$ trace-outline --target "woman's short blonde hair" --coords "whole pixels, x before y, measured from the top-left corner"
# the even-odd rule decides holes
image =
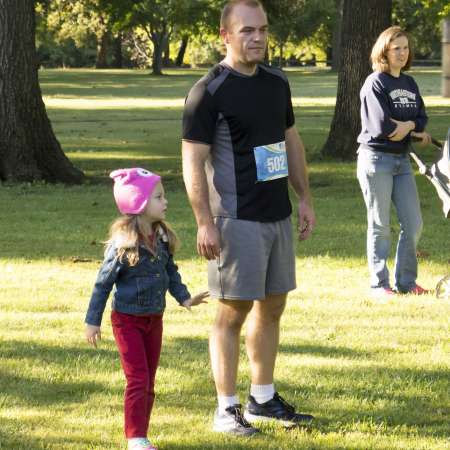
[[[391,26],[382,32],[378,37],[372,49],[371,55],[370,57],[372,65],[372,69],[375,71],[384,72],[389,72],[389,65],[387,57],[387,53],[391,42],[399,37],[405,36],[408,39],[409,49],[408,59],[405,65],[402,69],[403,72],[410,68],[413,56],[410,40],[406,32],[402,30],[399,26]]]

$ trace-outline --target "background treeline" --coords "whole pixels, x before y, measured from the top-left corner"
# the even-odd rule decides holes
[[[100,68],[151,67],[154,74],[161,74],[163,67],[193,67],[213,64],[221,58],[222,48],[217,37],[220,12],[226,0],[41,0],[36,3],[36,17],[37,21],[36,40],[40,67],[95,67]],[[339,39],[343,0],[262,0],[269,14],[270,28],[270,40],[267,58],[271,63],[279,65],[311,65],[328,63],[337,69],[339,61]],[[441,40],[441,19],[449,10],[448,0],[393,0],[392,20],[410,32],[413,38],[416,60],[440,60]]]

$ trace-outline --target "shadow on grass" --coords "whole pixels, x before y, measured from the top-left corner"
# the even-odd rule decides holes
[[[169,219],[175,230],[188,228],[183,244],[183,257],[192,258],[196,256],[195,247],[196,226],[183,185],[180,155],[176,152],[168,154],[153,148],[147,152],[121,153],[97,157],[83,151],[74,153],[74,162],[88,174],[88,183],[80,187],[67,187],[43,185],[4,185],[0,195],[0,207],[11,212],[8,223],[0,229],[0,245],[3,241],[3,256],[7,258],[24,258],[28,260],[47,258],[91,258],[95,254],[97,259],[101,253],[93,250],[89,243],[104,238],[108,226],[115,211],[111,191],[110,171],[119,167],[144,166],[161,174],[170,199],[169,210]],[[313,164],[310,169],[311,182],[317,219],[317,225],[311,238],[296,245],[298,257],[309,257],[328,256],[338,261],[355,258],[366,260],[366,212],[362,196],[355,175],[355,163],[322,162]],[[449,222],[442,219],[440,202],[431,184],[423,177],[417,177],[425,226],[419,245],[419,252],[432,262],[447,263],[450,253],[450,249],[443,239],[448,233]],[[391,255],[393,259],[399,228],[393,214]],[[92,227],[97,227],[102,222],[101,232],[91,232]],[[19,199],[21,210],[10,209]],[[23,221],[24,213],[29,218]],[[17,245],[7,245],[14,241]],[[178,200],[172,202],[174,195]]]
[[[407,435],[412,429],[420,436],[448,437],[447,418],[450,411],[448,398],[450,374],[449,369],[397,368],[386,367],[390,363],[395,364],[395,354],[383,363],[367,361],[367,357],[377,352],[362,352],[350,348],[306,345],[290,346],[281,344],[280,352],[312,353],[331,358],[359,358],[353,366],[347,361],[345,367],[336,362],[335,367],[303,368],[299,358],[298,363],[299,376],[287,382],[277,381],[277,388],[286,399],[318,417],[313,428],[325,433],[342,432],[343,427],[349,430],[353,424],[360,422],[375,429],[381,425],[387,434],[394,433]],[[214,407],[214,393],[208,360],[208,344],[206,339],[185,337],[166,340],[162,356],[161,367],[183,374],[191,374],[182,391],[159,394],[159,401],[166,407],[177,409],[180,404],[180,394],[189,400],[189,408],[197,414],[205,414],[205,407],[209,406],[211,415]],[[239,390],[248,390],[249,381],[246,373],[244,383],[239,385]],[[324,406],[327,416],[321,406],[323,399],[332,406]],[[341,405],[346,403],[350,405],[347,409]],[[301,376],[303,370],[306,376]]]
[[[355,424],[365,424],[364,428],[373,429],[381,428],[385,434],[405,435],[416,434],[420,436],[448,438],[450,434],[448,430],[448,417],[450,413],[449,392],[450,371],[446,369],[427,370],[422,368],[392,368],[374,365],[375,366],[346,368],[340,367],[315,369],[309,374],[319,381],[318,386],[310,388],[304,386],[300,388],[305,398],[304,404],[306,408],[314,408],[311,395],[318,400],[322,398],[326,401],[333,399],[337,405],[328,407],[329,417],[321,417],[318,412],[318,428],[326,433],[348,431]],[[341,408],[341,403],[353,404],[353,407]],[[285,387],[292,390],[294,384],[290,383]]]
[[[3,340],[0,349],[0,359],[6,363],[0,369],[0,391],[4,397],[3,407],[7,406],[10,401],[14,404],[18,402],[31,406],[80,403],[86,400],[92,395],[98,392],[105,392],[106,388],[100,383],[85,381],[75,375],[77,371],[84,374],[89,366],[93,370],[107,370],[114,366],[119,367],[117,352],[112,349],[100,348],[95,351],[88,347],[70,347],[46,345],[34,342],[28,342]],[[27,374],[27,371],[33,371],[33,375]],[[5,365],[9,359],[12,364]]]
[[[303,411],[313,413],[317,418],[311,430],[322,434],[356,432],[407,437],[411,435],[434,438],[448,438],[447,419],[449,413],[448,392],[450,373],[448,369],[398,368],[387,367],[393,360],[378,362],[363,361],[364,365],[342,366],[337,363],[330,367],[303,367],[301,359],[293,358],[290,362],[290,371],[298,372],[298,376],[286,380],[282,375],[275,385],[283,396]],[[3,368],[0,372],[0,390],[3,395],[2,408],[19,403],[32,407],[62,409],[70,416],[70,404],[87,401],[94,394],[122,397],[123,384],[106,385],[82,380],[87,368],[103,373],[119,370],[118,355],[111,342],[102,343],[110,348],[101,348],[96,351],[89,348],[56,346],[16,341],[3,341],[0,355],[3,362],[13,359],[21,362],[22,366],[14,371]],[[223,446],[210,432],[210,422],[215,406],[215,395],[208,358],[208,341],[202,337],[165,337],[160,367],[157,377],[155,415],[161,407],[176,418],[185,409],[191,415],[201,419],[202,426],[195,433],[195,445],[181,443],[160,447],[170,449],[208,449],[229,448],[230,442]],[[22,432],[25,420],[33,430],[33,420],[40,423],[45,419],[37,415],[32,418],[8,419],[0,432],[2,448],[58,448],[58,441],[51,437],[40,447],[41,442]],[[281,352],[312,353],[328,357],[364,357],[369,355],[350,348],[307,345],[288,346],[281,344]],[[236,442],[232,449],[260,448],[268,438],[274,438],[270,429],[249,445],[243,441]],[[64,441],[85,448],[111,448],[98,443],[85,441],[77,436],[69,435]],[[240,374],[239,392],[248,392],[249,374]],[[172,423],[162,426],[165,435],[175,425]],[[121,421],[121,410],[117,407],[117,420]],[[35,372],[33,376],[27,374],[27,370]],[[48,424],[53,431],[55,424]],[[53,372],[59,376],[52,378]]]
[[[33,418],[21,418],[20,423],[13,419],[2,418],[2,426],[0,429],[0,450],[59,450],[63,448],[71,448],[79,450],[95,450],[118,449],[113,443],[105,444],[106,440],[85,439],[79,435],[71,436],[68,431],[64,429],[64,425],[61,423],[57,433],[60,437],[55,437],[50,434],[42,438],[34,437],[32,430],[42,425],[42,420],[40,422]],[[56,430],[54,422],[48,425],[48,430]]]
[[[304,355],[313,355],[328,358],[365,359],[369,359],[380,353],[384,354],[387,352],[393,352],[393,349],[377,349],[376,351],[358,350],[345,347],[338,347],[325,345],[303,344],[300,345],[286,344],[281,343],[279,349],[280,353]]]
[[[62,71],[54,70],[43,70],[39,72],[39,78],[42,90],[44,95],[73,96],[84,98],[102,98],[139,97],[152,95],[165,98],[172,98],[176,95],[185,96],[192,85],[210,69],[206,68],[202,70],[189,71],[183,70],[169,70],[162,76],[152,76],[149,71],[121,70],[116,71],[108,70],[103,71],[81,70]]]

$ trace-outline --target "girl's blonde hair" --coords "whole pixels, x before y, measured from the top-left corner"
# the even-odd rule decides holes
[[[391,42],[399,37],[405,37],[408,39],[409,51],[407,62],[401,70],[405,71],[409,69],[411,65],[413,57],[413,54],[410,40],[406,32],[405,32],[398,26],[391,26],[382,32],[378,37],[372,49],[370,58],[371,60],[373,70],[381,72],[389,72],[389,65],[387,57],[387,53]]]
[[[144,245],[151,253],[156,254],[156,242],[159,237],[168,242],[170,254],[174,254],[179,246],[179,240],[170,225],[163,221],[159,221],[152,224],[145,218],[141,215],[123,215],[116,219],[112,224],[109,231],[109,238],[105,245],[114,244],[117,249],[117,257],[121,263],[126,258],[131,267],[135,265],[139,262],[139,245]]]

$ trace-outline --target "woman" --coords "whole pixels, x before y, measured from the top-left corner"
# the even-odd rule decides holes
[[[407,35],[397,26],[392,26],[380,34],[372,50],[371,58],[373,73],[368,76],[360,92],[362,130],[358,138],[359,145],[357,174],[367,208],[368,229],[367,234],[367,249],[371,291],[374,296],[391,296],[398,292],[419,295],[429,293],[416,283],[417,273],[416,246],[422,230],[422,220],[417,190],[408,154],[411,137],[419,138],[425,146],[432,140],[424,130],[427,120],[424,104],[417,85],[413,78],[403,73],[410,67],[412,56]],[[390,247],[390,214],[391,202],[394,204],[400,226],[400,231],[395,260],[394,291],[391,287],[387,263]]]

